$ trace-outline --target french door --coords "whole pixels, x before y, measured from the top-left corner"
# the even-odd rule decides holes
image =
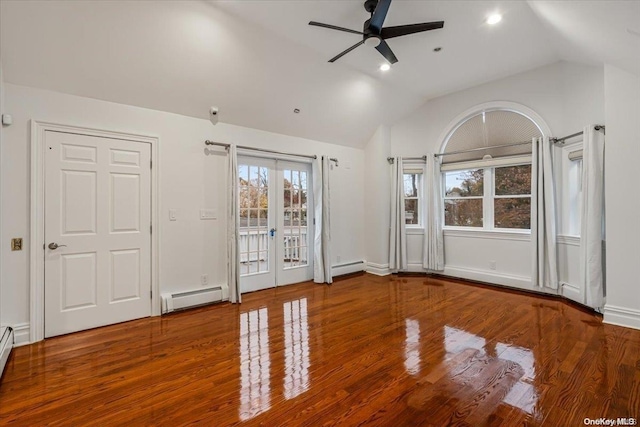
[[[240,224],[238,248],[240,256],[240,280],[241,292],[249,292],[309,280],[313,278],[313,221],[311,173],[311,164],[260,158],[239,156],[238,163],[239,208]]]

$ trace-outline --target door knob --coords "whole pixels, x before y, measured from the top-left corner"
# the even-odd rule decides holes
[[[60,247],[65,247],[68,245],[58,245],[57,243],[53,242],[48,245],[48,247],[49,249],[54,250]]]
[[[275,235],[276,230],[277,232],[276,228],[272,228],[271,230],[270,228],[269,234],[270,232],[270,237],[274,237]]]

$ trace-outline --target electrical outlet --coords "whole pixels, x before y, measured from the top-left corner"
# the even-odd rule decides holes
[[[489,262],[489,266],[491,270],[496,270],[496,262],[497,261],[493,260]]]
[[[172,221],[176,221],[177,218],[177,214],[176,209],[169,209],[169,220]]]
[[[11,241],[11,250],[14,251],[21,251],[23,242],[22,238],[12,238]]]
[[[206,286],[208,283],[208,274],[202,274],[201,277],[201,284],[202,286]]]

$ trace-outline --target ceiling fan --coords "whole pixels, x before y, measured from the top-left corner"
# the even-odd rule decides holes
[[[387,27],[382,27],[392,0],[366,0],[364,3],[365,10],[371,14],[371,18],[365,21],[362,32],[319,22],[310,21],[309,25],[316,26],[362,35],[364,39],[329,60],[329,62],[334,62],[351,51],[363,44],[375,47],[385,58],[391,64],[399,62],[387,43],[386,39],[437,29],[441,29],[444,25],[444,21],[440,21]]]

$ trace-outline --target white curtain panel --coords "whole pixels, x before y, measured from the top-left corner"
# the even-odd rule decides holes
[[[227,268],[227,272],[229,291],[229,298],[231,303],[241,303],[239,264],[240,261],[238,247],[239,232],[238,191],[238,169],[237,150],[235,145],[230,145],[228,152],[228,175],[229,189],[227,193],[227,251],[228,257]]]
[[[330,182],[329,178],[330,162],[328,156],[319,156],[312,162],[313,188],[315,227],[314,240],[314,283],[332,283],[331,240],[330,213]]]
[[[581,214],[580,265],[582,280],[586,287],[585,298],[585,304],[591,307],[601,309],[604,305],[605,300],[604,251],[605,240],[604,229],[604,133],[595,130],[593,125],[584,128],[583,139],[582,195]]]
[[[558,289],[558,275],[556,241],[556,209],[552,154],[553,146],[548,137],[542,138],[533,138],[532,147],[532,171],[531,210],[531,241],[533,246],[532,279],[534,286],[556,290]]]
[[[389,252],[389,267],[392,271],[405,270],[407,267],[407,253],[406,232],[404,191],[403,168],[403,162],[401,157],[396,157],[392,165],[391,188],[391,204],[390,227]]]
[[[443,221],[442,217],[443,209],[442,186],[442,176],[440,168],[440,160],[432,154],[427,154],[426,159],[426,167],[424,184],[425,192],[425,220],[423,244],[423,268],[429,270],[436,271],[440,271],[444,270],[444,250]]]

